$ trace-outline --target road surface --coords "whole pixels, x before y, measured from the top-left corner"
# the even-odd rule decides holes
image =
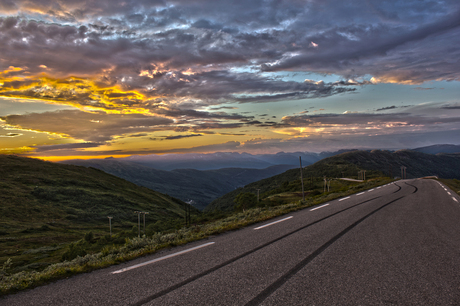
[[[77,276],[0,299],[0,305],[268,305],[460,305],[460,199],[455,193],[436,181],[419,179],[402,181],[365,191],[235,231],[164,251],[126,263]]]

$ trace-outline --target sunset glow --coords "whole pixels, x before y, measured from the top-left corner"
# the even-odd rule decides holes
[[[231,152],[266,153],[370,148],[395,149],[418,147],[441,143],[460,144],[460,4],[454,1],[354,1],[352,5],[342,1],[180,1],[87,1],[83,2],[18,0],[0,5],[0,154],[19,154],[55,161],[78,158],[122,157],[139,154]]]

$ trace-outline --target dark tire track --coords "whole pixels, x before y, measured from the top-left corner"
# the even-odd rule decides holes
[[[363,204],[370,202],[382,197],[379,196],[362,202],[341,210],[308,224],[286,234],[268,242],[258,247],[239,255],[201,273],[187,279],[150,296],[146,297],[131,305],[136,306],[140,306],[150,302],[171,292],[196,280],[209,274],[234,262],[249,255],[285,238],[307,228],[341,213]],[[402,189],[400,188],[398,191]]]
[[[299,263],[285,274],[269,286],[258,295],[246,304],[246,306],[251,306],[258,305],[261,303],[269,296],[278,289],[284,284],[293,276],[311,262],[315,258],[319,255],[331,245],[363,221],[372,215],[389,205],[405,197],[402,196],[383,205],[355,222],[346,228],[328,241]]]

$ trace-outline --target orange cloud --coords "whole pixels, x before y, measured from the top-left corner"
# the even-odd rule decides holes
[[[21,68],[11,67],[4,71],[0,72],[0,96],[6,97],[23,98],[41,100],[66,105],[70,105],[85,111],[93,111],[97,110],[115,114],[127,114],[136,113],[149,114],[150,110],[144,107],[145,103],[152,99],[158,97],[147,97],[140,92],[123,90],[120,86],[113,85],[107,86],[101,83],[91,79],[72,77],[61,79],[52,78],[46,75],[36,76],[12,75],[13,72],[18,72],[24,70]]]

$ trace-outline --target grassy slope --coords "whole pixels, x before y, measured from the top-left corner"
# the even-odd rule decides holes
[[[139,185],[171,195],[184,201],[194,200],[193,205],[199,209],[203,209],[213,200],[237,188],[258,180],[278,174],[292,167],[293,166],[280,165],[262,169],[227,168],[215,170],[206,170],[180,169],[169,171],[155,169],[135,163],[114,159],[104,159],[102,160],[70,160],[63,163],[97,168],[106,172],[117,176]]]
[[[405,165],[408,178],[421,177],[431,175],[437,175],[444,178],[460,178],[460,155],[434,155],[405,150],[395,152],[376,150],[372,151],[353,151],[326,158],[312,165],[304,167],[303,173],[306,193],[321,189],[324,175],[328,178],[339,178],[343,176],[356,179],[360,170],[366,170],[366,179],[385,175],[398,176],[400,172],[400,167]],[[283,197],[287,198],[285,202],[293,199],[285,194],[290,190],[300,190],[300,169],[293,169],[275,176],[249,184],[242,188],[237,189],[217,199],[209,204],[205,211],[223,210],[228,211],[233,210],[235,197],[242,192],[258,193],[256,189],[260,189],[261,200],[269,197],[273,202],[276,193],[280,194],[277,200],[283,202]],[[345,188],[347,183],[335,180],[330,183],[337,189]]]
[[[147,217],[147,225],[155,221],[183,217],[184,213],[183,202],[168,196],[134,184],[96,169],[46,162],[34,159],[3,155],[0,156],[0,263],[12,258],[16,268],[28,269],[47,265],[58,260],[64,251],[65,243],[81,239],[87,231],[92,231],[98,236],[108,234],[109,229],[107,216],[113,216],[112,225],[114,234],[124,229],[130,229],[137,224],[136,210],[145,211],[150,213]]]
[[[236,229],[294,211],[315,205],[390,182],[390,178],[376,178],[363,182],[347,182],[351,185],[344,189],[309,197],[302,201],[297,200],[284,205],[268,206],[263,206],[230,213],[222,213],[201,215],[194,225],[166,232],[157,232],[138,238],[126,239],[126,243],[119,245],[107,246],[99,252],[94,252],[81,257],[48,266],[45,270],[37,271],[29,271],[16,273],[6,262],[0,270],[0,295],[13,293],[19,290],[30,288],[78,273],[85,272],[133,259],[137,257],[155,252],[163,248],[183,244],[192,241],[198,240],[227,231]],[[84,243],[86,248],[89,243]]]

